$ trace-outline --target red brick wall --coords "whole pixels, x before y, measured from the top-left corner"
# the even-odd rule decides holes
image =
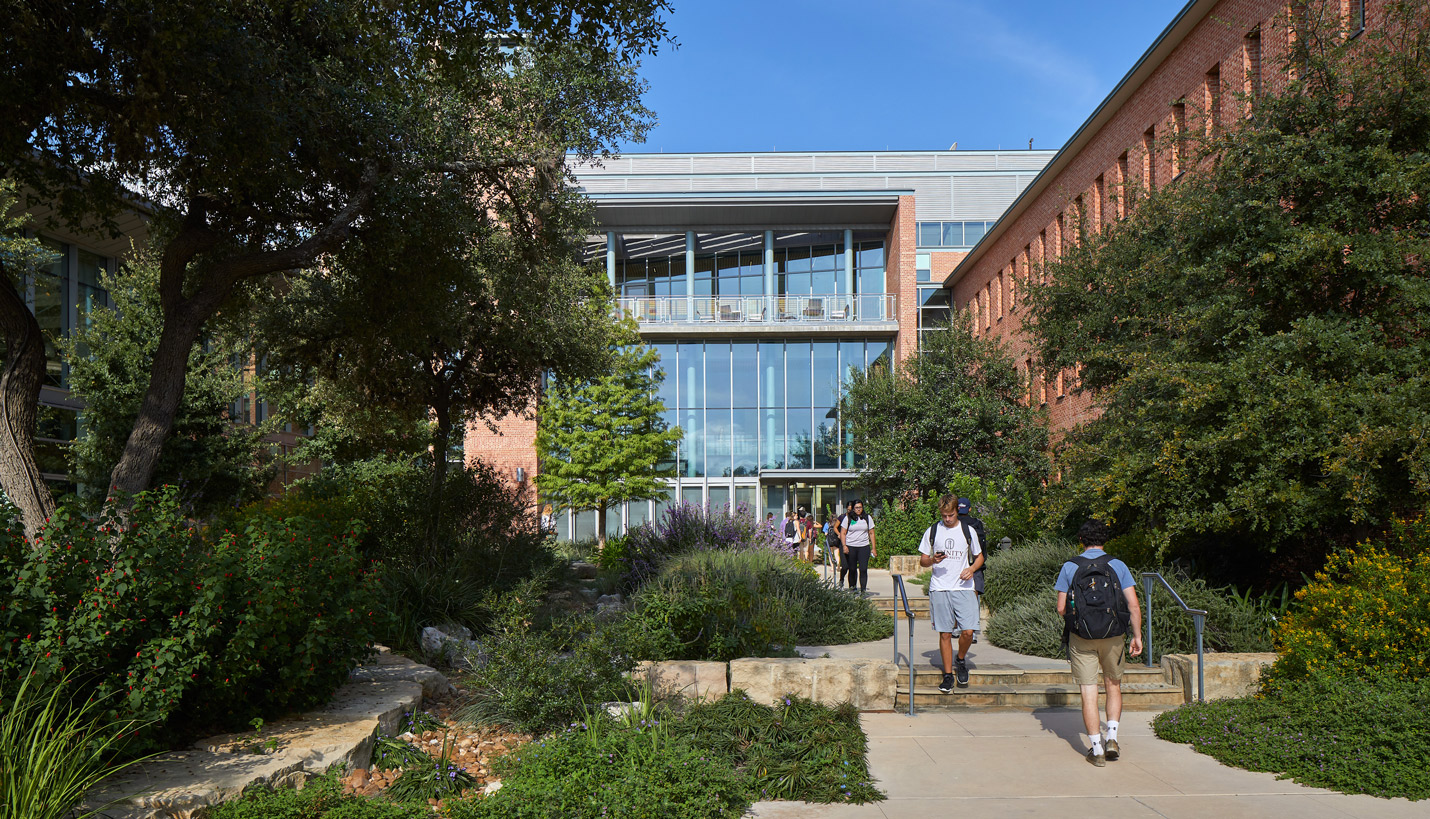
[[[1055,259],[1064,237],[1059,235],[1060,215],[1072,242],[1077,218],[1073,204],[1080,195],[1090,217],[1103,210],[1104,222],[1116,219],[1122,179],[1120,159],[1125,153],[1129,182],[1145,184],[1149,164],[1143,137],[1150,128],[1160,142],[1150,164],[1157,187],[1174,178],[1173,157],[1165,145],[1173,127],[1173,104],[1185,101],[1185,125],[1189,132],[1206,127],[1207,74],[1217,70],[1221,84],[1221,122],[1229,127],[1246,114],[1238,94],[1248,87],[1247,33],[1260,28],[1261,86],[1264,92],[1286,87],[1284,68],[1291,38],[1285,0],[1224,0],[1212,9],[999,238],[954,287],[954,306],[959,309],[978,308],[977,333],[991,333],[1004,339],[1020,363],[1032,356],[1022,326],[1020,308],[1005,297],[1000,315],[996,295],[999,277],[1013,277],[1015,293],[1028,286],[1024,249],[1030,250],[1034,280],[1042,257],[1042,237],[1046,237],[1046,254]],[[1055,434],[1096,415],[1090,396],[1073,394],[1074,372],[1050,375],[1046,385],[1046,404]],[[1105,206],[1095,209],[1085,205],[1097,199],[1097,177],[1103,177]],[[1035,378],[1030,399],[1043,404],[1043,391]],[[1367,13],[1367,29],[1375,26],[1374,6]]]
[[[535,418],[524,415],[508,415],[496,423],[498,432],[494,433],[482,422],[469,425],[464,435],[464,452],[468,464],[480,460],[494,467],[503,478],[514,483],[516,479],[516,471],[519,467],[525,471],[525,482],[528,488],[533,487],[538,465],[535,442],[537,424]]]
[[[918,306],[917,291],[916,248],[917,237],[914,196],[900,196],[896,212],[890,227],[886,260],[886,290],[897,295],[897,313],[900,330],[895,343],[895,354],[900,362],[917,351],[917,314]]]

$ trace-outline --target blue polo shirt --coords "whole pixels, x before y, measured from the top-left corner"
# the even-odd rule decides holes
[[[1104,556],[1105,552],[1102,548],[1084,550],[1078,557],[1063,564],[1055,585],[1055,591],[1064,593],[1068,591],[1078,568],[1088,560]],[[1113,558],[1109,563],[1110,568],[1114,571],[1123,589],[1136,588],[1136,583],[1128,567],[1119,559]],[[1087,560],[1078,560],[1083,557]]]

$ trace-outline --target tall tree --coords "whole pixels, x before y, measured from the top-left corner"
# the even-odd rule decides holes
[[[614,352],[609,372],[594,378],[551,381],[538,413],[537,449],[541,463],[536,485],[545,496],[559,500],[576,510],[595,510],[597,515],[597,539],[603,549],[606,542],[607,508],[616,503],[660,498],[668,491],[662,479],[674,471],[661,465],[671,463],[682,434],[680,428],[668,428],[661,414],[665,408],[656,394],[664,377],[656,351],[643,345],[633,319],[620,322],[614,335]]]
[[[102,282],[109,294],[112,306],[92,308],[85,324],[60,346],[69,363],[71,393],[86,403],[82,416],[86,433],[73,444],[70,461],[74,478],[81,486],[95,489],[102,500],[131,429],[147,384],[162,322],[158,288],[158,260],[147,250],[127,262],[117,274],[102,273]],[[175,417],[173,434],[156,467],[155,482],[181,485],[185,501],[202,512],[259,496],[267,475],[259,463],[259,428],[231,422],[228,407],[251,389],[236,362],[247,362],[251,351],[238,334],[214,332],[212,327],[188,353],[185,394]]]
[[[1430,255],[1430,3],[1419,0],[1386,6],[1393,15],[1385,29],[1348,41],[1337,31],[1305,30],[1293,55],[1298,78],[1283,92],[1256,98],[1245,126],[1207,141],[1194,171],[1144,198],[1125,221],[1085,240],[1049,269],[1050,285],[1029,290],[1035,337],[1042,359],[1053,369],[1081,364],[1081,388],[1093,392],[1102,415],[1069,435],[1059,455],[1061,510],[1087,509],[1123,524],[1146,527],[1165,548],[1216,542],[1225,559],[1246,562],[1259,552],[1303,549],[1304,561],[1277,559],[1292,579],[1304,566],[1317,566],[1328,539],[1355,536],[1400,508],[1422,507],[1430,489],[1430,282],[1424,262]]]
[[[111,216],[128,203],[126,189],[143,198],[163,239],[159,284],[163,321],[147,391],[113,476],[115,487],[126,495],[149,486],[182,399],[188,354],[207,322],[240,290],[275,273],[314,266],[339,251],[378,209],[400,205],[419,211],[447,208],[455,196],[478,201],[504,200],[515,182],[535,177],[560,180],[563,153],[599,154],[642,122],[632,64],[664,39],[664,0],[559,0],[447,2],[190,3],[156,0],[139,5],[99,0],[68,4],[11,0],[0,11],[0,33],[11,69],[0,73],[0,169],[23,182],[70,220]],[[26,479],[0,459],[0,482],[12,497],[30,492]],[[540,220],[550,201],[537,198],[510,228],[519,235]],[[0,323],[19,326],[23,305],[0,298]],[[546,70],[551,78],[534,98],[526,75]],[[34,368],[31,359],[13,359],[17,368]]]
[[[847,444],[864,456],[861,479],[877,496],[889,498],[912,492],[922,496],[933,491],[942,491],[959,475],[972,475],[999,485],[1011,478],[1030,485],[1046,477],[1048,436],[1043,413],[1025,403],[1026,386],[1007,351],[996,338],[974,336],[966,313],[955,313],[947,329],[925,332],[921,350],[892,368],[876,367],[854,373],[841,402]]]

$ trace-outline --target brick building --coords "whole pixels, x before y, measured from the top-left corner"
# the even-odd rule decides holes
[[[1379,24],[1382,3],[1341,0],[1310,8],[1277,0],[1191,0],[1117,86],[973,249],[948,270],[938,270],[955,306],[973,313],[976,332],[995,334],[1009,343],[1024,373],[1031,373],[1030,400],[1047,407],[1055,433],[1089,418],[1095,412],[1090,396],[1074,390],[1075,372],[1042,375],[1026,344],[1017,299],[1022,290],[1037,281],[1043,260],[1056,257],[1068,243],[1077,241],[1076,227],[1082,219],[1091,230],[1123,217],[1134,189],[1155,189],[1171,182],[1187,171],[1177,150],[1178,136],[1193,129],[1218,130],[1242,121],[1257,94],[1285,86],[1289,50],[1309,14],[1333,15],[1347,37],[1356,37]]]

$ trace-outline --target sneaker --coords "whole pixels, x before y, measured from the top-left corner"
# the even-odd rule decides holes
[[[945,673],[939,687],[940,692],[946,694],[950,693],[953,689],[955,684],[954,682],[955,678],[953,673]]]
[[[1089,749],[1086,756],[1087,761],[1096,767],[1106,767],[1106,758],[1104,754],[1097,754],[1093,749]]]
[[[1120,749],[1117,740],[1107,740],[1105,744],[1105,756],[1107,760],[1112,761],[1118,760],[1120,756]]]
[[[966,662],[962,659],[955,660],[955,670],[957,677],[957,685],[960,687],[967,687],[969,683],[969,674]]]
[[[972,643],[976,645],[979,641],[979,632],[975,631],[972,636]]]

